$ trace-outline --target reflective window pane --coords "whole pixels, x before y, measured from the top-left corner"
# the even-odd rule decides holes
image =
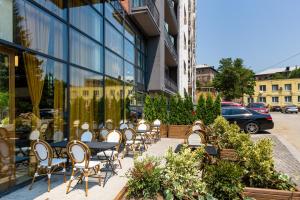
[[[131,27],[126,23],[125,26],[125,37],[130,41],[133,43],[135,42],[135,34]]]
[[[124,50],[125,55],[125,59],[126,59],[132,63],[136,62],[135,61],[135,50],[134,45],[127,40],[125,40],[125,52]]]
[[[118,56],[108,50],[106,50],[105,53],[105,61],[106,59],[105,65],[106,63],[105,69],[105,73],[110,76],[114,77],[118,79],[123,79],[123,60]]]
[[[102,72],[103,71],[103,67],[102,62],[103,64],[102,51],[102,47],[98,44],[86,37],[82,35],[76,31],[71,29],[70,32],[70,61],[76,64],[93,70]]]
[[[131,64],[127,62],[125,62],[125,81],[129,82],[130,83],[134,84],[135,72],[134,66]]]
[[[103,9],[105,0],[90,0],[90,1],[95,8],[101,13],[103,13]]]
[[[0,39],[6,40],[10,42],[13,42],[13,1],[11,0],[1,0],[0,7],[0,11],[1,15],[0,20]]]
[[[15,33],[17,34],[15,38],[17,43],[25,47],[30,48],[43,53],[62,59],[67,60],[67,31],[66,25],[62,23],[58,20],[34,6],[27,1],[20,0],[16,0],[16,7],[15,18],[19,19],[14,23],[17,23]]]
[[[98,41],[102,43],[102,26],[103,22],[102,18],[89,4],[85,4],[83,0],[72,0],[69,5],[70,11],[69,9],[70,17],[70,23],[77,27],[79,29],[92,37]]]
[[[135,75],[137,83],[144,84],[144,72],[141,70],[137,68],[136,69],[136,75],[135,73],[136,77]]]
[[[60,17],[64,19],[67,19],[67,1],[61,0],[34,0],[42,6],[46,8],[53,13]]]
[[[107,19],[121,32],[123,32],[122,19],[122,18],[118,12],[109,4],[111,3],[105,3],[105,15],[106,19]]]
[[[123,54],[123,36],[111,25],[107,22],[106,21],[105,30],[106,30],[105,35],[105,45],[117,53],[122,56]]]
[[[103,125],[104,112],[103,111],[104,102],[103,93],[103,77],[100,75],[94,73],[88,72],[84,70],[73,67],[71,67],[70,74],[70,135],[70,139],[79,139],[80,135],[79,129],[83,123],[88,123],[91,131],[97,129]]]

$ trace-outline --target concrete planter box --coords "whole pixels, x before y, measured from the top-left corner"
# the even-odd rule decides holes
[[[169,125],[168,132],[168,137],[171,138],[185,139],[188,132],[191,127],[191,125]]]
[[[268,199],[277,200],[300,200],[300,192],[298,191],[293,192],[289,191],[280,190],[270,189],[256,188],[246,187],[243,192],[244,196],[251,197],[257,200],[264,200]]]
[[[163,124],[163,125],[160,126],[160,134],[162,138],[167,138],[168,136],[168,125]]]
[[[126,200],[126,195],[128,188],[126,185],[118,194],[114,199],[115,200]],[[159,194],[158,193],[155,199],[158,200],[164,200],[163,196],[162,196]],[[133,199],[131,200],[136,200],[134,199]]]

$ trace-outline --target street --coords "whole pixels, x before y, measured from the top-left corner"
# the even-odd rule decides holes
[[[300,114],[285,114],[278,112],[272,112],[271,115],[273,119],[274,123],[274,129],[267,131],[272,134],[281,136],[297,149],[300,154]]]

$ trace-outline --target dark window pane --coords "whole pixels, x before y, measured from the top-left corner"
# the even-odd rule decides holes
[[[108,3],[105,3],[105,15],[106,19],[108,19],[119,31],[123,32],[122,19],[122,18],[118,12]]]
[[[231,114],[234,115],[248,114],[250,113],[246,110],[242,109],[232,109],[231,113],[232,112]]]
[[[102,47],[98,44],[86,37],[82,35],[76,31],[71,29],[70,32],[70,61],[76,64],[93,70],[102,72],[103,71],[103,67],[102,62],[103,64],[102,51]]]
[[[125,40],[125,52],[124,50],[125,55],[125,59],[126,59],[132,63],[136,62],[135,61],[135,50],[134,45],[127,40]]]
[[[41,5],[46,8],[53,13],[62,18],[65,19],[67,18],[67,8],[66,10],[67,4],[66,6],[67,1],[63,0],[34,0]]]
[[[106,21],[105,31],[106,29],[105,36],[105,45],[120,55],[123,56],[123,36],[112,26],[107,22]]]
[[[17,20],[15,29],[16,37],[16,43],[21,44],[21,45],[52,56],[63,59],[67,60],[67,38],[66,25],[57,20],[53,17],[34,6],[28,2],[21,0],[17,0],[16,3],[16,12],[15,12]]]
[[[105,61],[106,66],[105,69],[105,73],[110,76],[114,77],[118,79],[123,79],[123,60],[118,56],[108,50],[106,50],[105,53],[105,57],[106,63]]]
[[[86,33],[98,41],[102,43],[102,27],[103,21],[101,16],[88,4],[83,3],[83,1],[73,0],[71,1],[70,2],[70,23],[72,24],[82,31]]]
[[[85,121],[90,125],[90,130],[96,129],[102,125],[104,120],[104,114],[103,109],[104,105],[103,92],[103,76],[73,67],[71,67],[70,74],[70,139],[74,139],[78,138],[79,134],[77,127],[74,127],[74,123],[78,122],[80,128]]]
[[[135,70],[133,65],[127,62],[125,62],[125,81],[129,82],[130,83],[134,84]]]

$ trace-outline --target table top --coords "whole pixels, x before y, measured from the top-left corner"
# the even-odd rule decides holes
[[[118,144],[119,143],[107,142],[85,142],[86,145],[91,149],[106,150],[115,148]],[[52,143],[49,145],[54,148],[66,148],[66,147],[68,143],[68,141],[62,141],[58,142]]]

